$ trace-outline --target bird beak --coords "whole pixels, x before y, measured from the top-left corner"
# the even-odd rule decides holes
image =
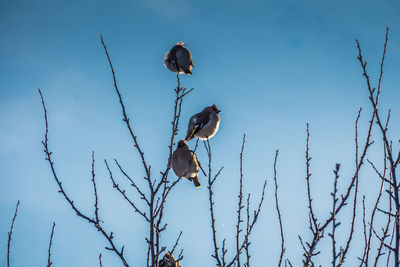
[[[217,112],[218,115],[221,111],[222,110],[220,110],[215,111]]]

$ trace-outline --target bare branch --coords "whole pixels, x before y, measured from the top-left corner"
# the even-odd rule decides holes
[[[102,35],[100,35],[101,43],[105,51],[112,74],[114,83],[114,87],[118,96],[121,107],[122,108],[123,120],[125,122],[134,143],[134,146],[138,152],[141,158],[144,170],[145,170],[147,178],[150,179],[151,175],[150,174],[150,167],[148,166],[146,161],[144,157],[144,153],[140,147],[137,140],[137,136],[134,133],[133,128],[132,128],[128,117],[126,113],[125,105],[124,105],[122,97],[119,91],[113,66],[106,46],[104,41]]]
[[[98,207],[98,199],[97,188],[95,180],[95,167],[94,169],[95,164],[94,151],[92,151],[92,172],[91,170],[92,176],[92,181],[94,189],[95,201],[94,208],[95,206],[95,217],[97,222],[99,222]]]
[[[358,189],[359,180],[358,175],[356,178],[354,194],[353,203],[352,219],[351,223],[351,227],[345,248],[341,250],[341,254],[339,262],[338,267],[341,267],[345,261],[348,250],[349,250],[352,239],[354,233],[356,214],[357,205]],[[362,110],[361,106],[360,108],[355,122],[355,155],[356,153],[355,159],[355,163],[356,169],[357,169],[359,165],[358,150],[359,152],[358,135],[358,124],[361,114]]]
[[[204,145],[208,155],[208,167],[209,171],[208,176],[208,186],[207,186],[209,194],[209,202],[210,208],[211,222],[212,234],[213,238],[214,254],[212,254],[212,256],[217,262],[217,266],[223,266],[219,255],[219,248],[217,244],[217,235],[215,223],[214,207],[213,192],[212,186],[215,181],[216,178],[220,172],[218,172],[213,179],[212,176],[212,169],[211,165],[212,159],[211,148],[208,139],[206,144],[204,141]],[[221,167],[220,171],[223,169]]]
[[[396,168],[396,163],[392,154],[391,145],[387,136],[387,126],[390,115],[388,115],[385,127],[380,118],[378,110],[378,101],[380,93],[381,87],[381,82],[383,74],[383,67],[386,53],[386,49],[388,40],[388,26],[386,29],[385,40],[381,62],[378,86],[375,94],[375,89],[371,88],[370,84],[369,77],[366,70],[366,62],[363,60],[362,53],[358,40],[356,40],[358,52],[358,59],[362,67],[363,75],[366,79],[369,93],[370,94],[369,98],[370,102],[374,109],[376,114],[375,118],[378,126],[380,130],[387,154],[387,158],[390,164],[390,169],[393,181],[394,187],[393,186],[395,205],[396,209],[395,230],[395,249],[394,253],[395,261],[395,265],[399,264],[400,248],[400,229],[399,220],[398,216],[400,211],[399,208],[400,201],[399,194],[399,189],[397,185]]]
[[[245,237],[240,247],[239,252],[240,253],[236,253],[235,257],[233,259],[230,263],[225,266],[228,267],[232,266],[240,255],[241,252],[244,247],[249,245],[249,239],[253,228],[256,223],[262,207],[265,195],[265,191],[267,183],[267,180],[265,180],[263,185],[261,197],[259,202],[258,205],[257,209],[253,211],[253,218],[251,222]]]
[[[334,186],[332,194],[331,192],[332,200],[332,211],[331,213],[333,217],[332,224],[332,232],[328,234],[331,238],[332,242],[332,267],[336,267],[336,261],[340,256],[341,258],[341,252],[337,253],[336,244],[336,239],[335,232],[336,234],[336,229],[340,224],[340,222],[336,223],[336,213],[335,215],[336,209],[336,204],[338,200],[337,193],[337,185],[339,177],[340,164],[338,163],[337,162],[334,172],[335,176],[334,181]]]
[[[10,249],[12,238],[13,231],[16,217],[17,217],[18,210],[20,203],[20,202],[18,199],[14,215],[12,221],[11,225],[10,230],[8,233],[7,253],[7,267],[11,266],[10,265]]]
[[[244,207],[242,203],[243,197],[243,152],[245,144],[245,139],[246,135],[244,133],[243,138],[242,145],[240,155],[240,159],[239,163],[240,167],[239,191],[238,198],[238,208],[237,213],[238,215],[236,227],[236,253],[239,253],[240,244],[239,246],[240,238],[240,234],[242,231],[241,227],[240,229],[240,224],[243,222],[241,218],[241,211],[243,207]],[[241,266],[240,261],[240,257],[241,256],[237,257],[237,266]]]
[[[112,181],[113,185],[113,186],[124,198],[134,209],[135,211],[145,218],[145,220],[149,222],[150,220],[146,214],[146,213],[138,209],[136,205],[130,200],[126,194],[126,191],[121,189],[120,187],[115,181],[113,177],[113,175],[106,160],[104,160],[106,167],[109,173],[110,180]]]
[[[246,209],[246,229],[246,233],[248,233],[250,229],[250,193],[248,193]],[[245,267],[249,267],[250,265],[250,256],[249,249],[250,243],[248,239],[246,241],[245,248],[246,256],[246,260]]]
[[[374,220],[376,212],[378,208],[379,203],[383,192],[384,186],[384,182],[386,182],[382,179],[379,192],[370,218],[369,226],[370,224],[368,239],[366,252],[366,256],[365,261],[367,266],[369,263],[369,254],[371,247],[372,232],[374,229]],[[385,163],[383,176],[385,176],[386,168],[386,152],[384,149],[384,159]],[[386,236],[385,237],[384,235],[382,244],[383,243]]]
[[[119,250],[116,247],[113,240],[113,233],[107,234],[106,232],[100,224],[95,218],[91,218],[84,214],[76,207],[74,203],[67,194],[64,189],[61,182],[58,177],[55,170],[54,163],[51,158],[52,152],[49,151],[48,142],[48,126],[47,111],[45,105],[44,99],[40,89],[39,88],[39,92],[41,99],[44,112],[45,127],[45,131],[44,140],[42,143],[44,148],[44,152],[46,156],[45,160],[48,162],[54,179],[59,187],[59,193],[63,195],[63,196],[69,204],[73,211],[75,211],[76,215],[87,221],[88,223],[93,225],[107,240],[111,247],[107,247],[108,250],[112,250],[119,257],[123,264],[127,267],[129,266],[125,259],[123,255],[123,249]]]
[[[176,241],[174,246],[173,247],[173,248],[170,253],[173,254],[175,250],[175,249],[177,246],[179,242],[180,238],[182,234],[182,231],[181,231]]]
[[[309,135],[310,137],[309,129],[309,125],[307,122],[307,126],[306,151],[306,175],[307,189],[308,203],[309,215],[311,219],[310,224],[310,229],[316,231],[318,227],[318,224],[317,219],[314,214],[312,204],[312,200],[310,186],[310,179],[312,174],[310,172],[310,164],[311,158],[309,155]]]
[[[53,237],[54,233],[55,223],[54,221],[53,224],[50,238],[48,252],[48,262],[47,267],[50,267],[52,265],[51,258],[51,250]]]
[[[144,201],[149,205],[151,204],[145,195],[136,184],[125,171],[124,171],[119,163],[115,158],[114,160],[115,162],[118,167],[123,175],[128,179],[132,187],[134,187]]]
[[[281,242],[281,251],[279,260],[278,267],[280,267],[282,263],[285,251],[285,242],[284,237],[283,226],[280,209],[279,210],[278,196],[278,192],[277,175],[276,166],[279,150],[276,150],[274,162],[274,173],[275,193],[275,203],[276,209],[278,216],[280,228]]]
[[[362,204],[363,211],[363,215],[362,219],[363,225],[364,243],[364,247],[363,254],[362,259],[361,257],[360,267],[364,264],[366,264],[365,260],[367,249],[367,242],[368,244],[367,235],[366,225],[365,210],[365,195],[363,195]]]

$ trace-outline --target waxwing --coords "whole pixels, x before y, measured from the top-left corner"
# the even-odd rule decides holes
[[[189,50],[188,49],[184,47],[184,42],[179,42],[168,52],[166,54],[164,58],[164,64],[170,71],[179,73],[184,74],[192,74],[191,70],[193,66],[194,67],[191,54]]]
[[[180,267],[180,264],[178,263],[170,252],[167,252],[164,256],[159,262],[159,267]]]
[[[196,187],[200,187],[200,183],[198,177],[199,169],[199,165],[196,154],[190,150],[188,145],[187,145],[185,140],[179,141],[176,149],[172,155],[172,168],[176,175],[180,178],[187,178],[191,181],[193,181]]]
[[[220,111],[215,104],[207,107],[202,111],[192,116],[189,121],[188,126],[187,135],[185,140],[189,140],[195,137],[199,138],[201,140],[205,140],[209,139],[214,136],[217,131],[219,127],[220,121],[219,113]]]

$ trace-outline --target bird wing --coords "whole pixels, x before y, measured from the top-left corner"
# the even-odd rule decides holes
[[[186,71],[184,72],[190,73],[191,68],[193,64],[192,57],[192,56],[189,50],[184,47],[180,46],[178,46],[176,50],[176,56],[178,61],[178,65],[184,69]]]
[[[187,133],[186,140],[190,140],[201,128],[209,122],[210,112],[206,110],[203,111],[192,116],[189,121],[188,129]]]
[[[189,150],[189,151],[191,155],[191,157],[189,169],[194,172],[199,172],[199,165],[196,154],[193,151]]]

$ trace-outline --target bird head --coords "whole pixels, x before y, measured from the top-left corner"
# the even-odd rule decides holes
[[[220,111],[214,103],[211,107],[213,111],[217,113],[221,112],[221,109]]]
[[[180,140],[178,143],[177,147],[180,148],[189,148],[188,145],[187,145],[185,140]]]

